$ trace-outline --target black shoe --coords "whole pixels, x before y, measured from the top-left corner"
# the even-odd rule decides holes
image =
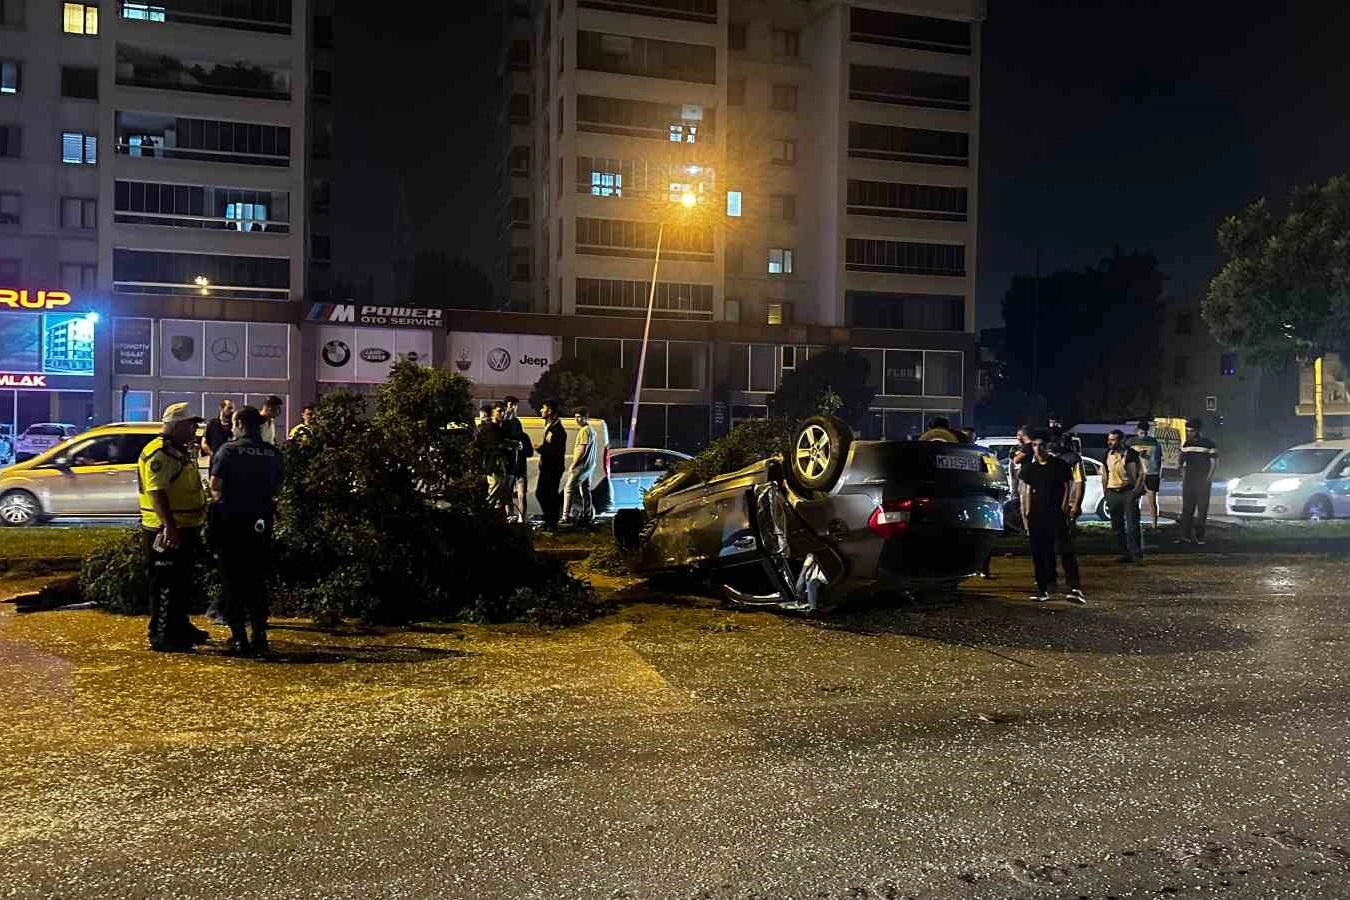
[[[194,645],[188,641],[177,639],[163,638],[165,639],[155,639],[150,641],[150,649],[155,652],[164,653],[189,653],[193,651]]]
[[[1133,563],[1137,560],[1135,557],[1128,555],[1123,555],[1117,558],[1117,562],[1123,564],[1128,564]]]
[[[263,634],[255,634],[250,643],[251,655],[260,657],[270,655],[271,651],[269,642],[265,633]]]
[[[254,655],[253,649],[248,641],[235,638],[230,638],[225,645],[225,655],[233,657],[249,657]]]
[[[1079,604],[1086,604],[1086,598],[1083,592],[1080,588],[1073,588],[1066,594],[1065,599],[1071,602]]]
[[[184,634],[185,638],[193,644],[205,644],[209,642],[210,634],[205,630],[196,627],[189,624]]]

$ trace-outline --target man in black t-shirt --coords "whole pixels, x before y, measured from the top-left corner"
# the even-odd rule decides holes
[[[1212,490],[1212,483],[1217,465],[1218,449],[1214,441],[1202,435],[1203,422],[1198,419],[1187,420],[1187,436],[1181,448],[1180,460],[1182,471],[1182,513],[1180,521],[1181,535],[1178,543],[1192,543],[1204,546],[1206,523]]]
[[[1085,603],[1070,525],[1074,512],[1074,472],[1070,465],[1049,454],[1049,435],[1041,430],[1032,435],[1032,454],[1022,466],[1019,475],[1023,521],[1031,541],[1037,588],[1034,598],[1038,603],[1050,600],[1049,590],[1056,577],[1056,555],[1058,551],[1069,589],[1066,599],[1078,603]]]
[[[559,401],[550,399],[541,404],[540,411],[545,421],[545,428],[539,449],[539,469],[536,496],[541,508],[546,529],[552,532],[558,532],[562,505],[561,484],[565,466],[566,432],[558,417]]]
[[[228,399],[221,399],[219,406],[219,412],[218,417],[211,420],[205,425],[205,431],[202,441],[202,456],[211,457],[224,444],[233,438],[233,425],[235,410],[233,402]]]

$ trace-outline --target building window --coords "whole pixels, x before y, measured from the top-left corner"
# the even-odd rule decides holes
[[[62,132],[62,162],[67,164],[82,165],[95,165],[97,161],[97,140],[95,135],[82,132]]]
[[[669,127],[669,141],[676,143],[695,144],[697,140],[698,126],[691,123],[684,123],[682,124],[671,124]]]
[[[767,305],[767,325],[784,325],[791,323],[790,303],[783,301],[769,301]],[[784,360],[784,367],[788,368],[786,354]],[[794,350],[793,357],[795,365],[795,348],[791,348]],[[784,348],[785,351],[790,348]]]
[[[714,128],[715,109],[711,107],[690,107],[683,104],[663,103],[613,98],[581,94],[576,99],[576,130],[669,141],[694,143],[693,135],[704,141],[709,139]],[[678,132],[670,126],[677,123],[679,127]],[[691,127],[686,135],[686,124]]]
[[[97,267],[93,264],[71,263],[61,263],[59,267],[60,281],[60,287],[65,291],[92,290],[96,288]]]
[[[158,114],[117,111],[116,116],[116,153],[137,157],[164,158],[284,167],[290,163],[290,128],[283,126],[180,117]]]
[[[713,84],[716,77],[716,49],[711,46],[580,30],[577,35],[577,69],[646,77]]]
[[[511,149],[509,156],[509,167],[511,175],[524,176],[528,176],[530,169],[530,148],[527,146],[516,146]]]
[[[578,311],[586,314],[640,317],[645,316],[649,298],[650,282],[642,281],[593,278],[577,278],[575,301]],[[714,287],[710,284],[657,282],[652,315],[656,318],[694,320],[712,320]]]
[[[332,71],[324,69],[314,69],[312,73],[312,91],[315,98],[325,100],[330,99],[332,95]]]
[[[509,103],[509,112],[512,123],[529,123],[531,116],[530,96],[525,93],[517,93],[511,95]]]
[[[771,161],[780,165],[795,165],[796,159],[797,142],[793,140],[774,139],[771,143]]]
[[[742,206],[742,192],[738,191],[727,191],[727,215],[730,217],[740,217]]]
[[[798,111],[798,88],[794,85],[786,85],[776,84],[772,86],[771,107],[774,110],[792,112]]]
[[[623,190],[623,176],[621,172],[613,171],[593,170],[590,174],[591,179],[590,192],[592,196],[621,197]]]
[[[774,345],[756,344],[732,344],[729,352],[730,386],[732,390],[768,393],[776,390],[779,366],[777,349]]]
[[[1174,360],[1174,382],[1178,385],[1183,385],[1189,380],[1189,358],[1186,356],[1177,356]]]
[[[113,292],[121,294],[175,294],[207,292],[208,296],[224,299],[289,300],[290,259],[283,257],[264,257],[184,252],[148,251],[113,248]],[[196,281],[200,277],[206,278],[209,287],[204,288]]]
[[[923,331],[964,331],[966,302],[963,296],[949,295],[897,293],[879,293],[848,291],[846,295],[846,322],[849,327]]]
[[[123,0],[121,7],[121,16],[125,19],[135,21],[143,21],[157,23],[162,23],[166,21],[166,9],[162,6],[151,5],[144,3],[130,2]]]
[[[967,189],[963,187],[946,187],[849,179],[847,183],[847,210],[849,214],[955,221],[965,221],[967,217]]]
[[[797,58],[800,54],[799,42],[800,38],[799,31],[775,29],[772,32],[772,51],[774,56],[785,58]]]
[[[851,64],[849,78],[849,98],[854,100],[942,109],[970,110],[970,81],[968,77],[927,72],[915,70]]]
[[[66,2],[63,6],[63,25],[65,34],[94,36],[98,35],[98,6],[89,4]]]
[[[0,95],[12,95],[20,93],[22,68],[20,61],[10,60],[0,60]]]
[[[332,181],[328,178],[314,178],[311,182],[311,209],[317,213],[328,213],[331,207]]]
[[[647,257],[654,254],[660,226],[656,223],[581,217],[576,217],[576,245],[578,253],[610,256]],[[712,228],[680,225],[667,225],[661,238],[662,258],[704,260],[710,259],[715,248]]]
[[[965,276],[966,272],[964,246],[957,244],[938,244],[854,238],[847,238],[846,243],[846,269],[858,271],[890,272],[902,274]]]
[[[1191,335],[1193,332],[1193,314],[1189,312],[1182,312],[1177,315],[1176,320],[1176,334],[1181,335]]]
[[[92,198],[68,197],[62,197],[60,207],[60,224],[63,229],[93,230],[97,228],[97,200]]]
[[[741,106],[745,104],[745,97],[746,83],[744,79],[733,79],[728,82],[728,106]]]
[[[728,241],[725,252],[725,267],[727,272],[738,273],[744,271],[744,249],[742,243],[736,242]]]
[[[531,68],[532,56],[530,40],[526,39],[515,39],[510,42],[509,53],[510,68],[517,71],[527,71]]]
[[[969,135],[965,133],[854,122],[849,122],[848,155],[852,157],[952,166],[969,166]]]
[[[530,247],[512,247],[510,254],[510,277],[513,282],[530,282],[531,265],[530,258]]]
[[[850,8],[850,40],[923,50],[968,55],[971,51],[971,27],[969,23],[951,20],[939,19],[858,7]]]
[[[252,233],[289,233],[289,193],[178,184],[118,180],[114,183],[114,221],[119,223],[203,229],[230,230]]]
[[[0,225],[17,225],[21,224],[22,195],[16,192],[0,192]]]
[[[0,157],[17,158],[21,156],[21,144],[22,130],[20,126],[0,124]]]
[[[331,237],[326,235],[315,234],[311,236],[311,261],[320,264],[331,262]]]
[[[794,270],[793,263],[794,251],[790,248],[770,248],[768,252],[768,265],[767,270],[769,274],[792,274]]]
[[[741,319],[741,305],[739,299],[726,299],[724,302],[724,320],[728,322],[739,322]]]
[[[98,69],[94,67],[61,66],[61,96],[68,98],[98,100]]]
[[[530,199],[526,197],[513,197],[510,201],[510,227],[514,229],[528,228],[530,224]]]
[[[731,23],[728,28],[728,49],[734,51],[742,51],[746,49],[747,45],[747,25],[743,23]]]
[[[796,195],[772,195],[770,199],[771,216],[776,219],[789,222],[796,221]]]
[[[24,18],[25,4],[24,0],[0,0],[0,26],[20,29],[24,27]]]
[[[1220,376],[1227,377],[1235,376],[1238,362],[1238,354],[1233,352],[1220,354]]]
[[[329,48],[333,47],[334,31],[334,17],[330,15],[315,15],[313,19],[313,25],[314,45],[319,48]]]

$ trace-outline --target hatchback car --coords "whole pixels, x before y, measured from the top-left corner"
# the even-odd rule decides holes
[[[59,423],[34,423],[19,434],[14,445],[15,460],[20,461],[31,458],[78,434],[78,430],[74,425]]]
[[[785,450],[739,470],[699,481],[687,467],[658,482],[644,497],[643,508],[617,511],[613,525],[617,543],[636,554],[638,569],[647,573],[692,572],[711,578],[733,604],[810,612],[834,596],[876,589],[915,593],[948,591],[980,569],[1003,525],[1002,505],[1007,493],[1006,476],[994,455],[978,446],[930,441],[857,441],[842,420],[817,416],[804,421]]]
[[[0,523],[11,526],[21,526],[61,517],[103,517],[132,518],[139,514],[137,464],[140,453],[151,440],[162,433],[162,424],[155,422],[136,422],[104,425],[78,435],[28,460],[17,463],[0,473]]]
[[[1260,472],[1232,479],[1227,483],[1226,510],[1230,516],[1246,518],[1319,520],[1350,516],[1350,440],[1330,440],[1299,445],[1280,454]]]

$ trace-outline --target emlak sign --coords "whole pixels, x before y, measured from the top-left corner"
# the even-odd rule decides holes
[[[419,327],[430,328],[443,327],[445,323],[445,310],[436,308],[347,303],[312,304],[307,320],[332,324],[346,324],[381,327]]]
[[[46,375],[32,374],[0,373],[0,388],[44,388],[48,387]]]

